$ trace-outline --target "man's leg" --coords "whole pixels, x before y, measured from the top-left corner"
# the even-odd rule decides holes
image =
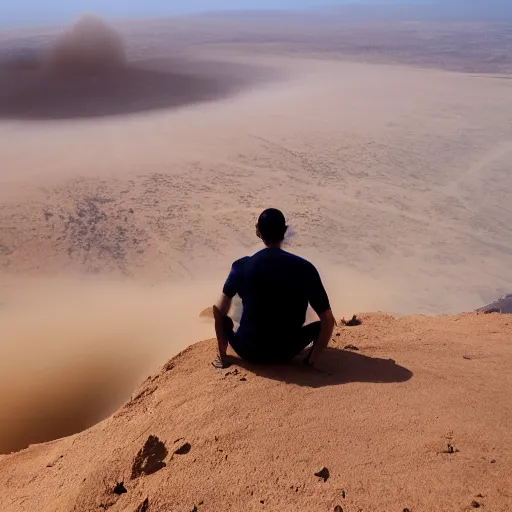
[[[248,359],[237,335],[234,331],[234,322],[229,316],[225,316],[223,320],[224,329],[230,346],[234,350],[237,355],[243,359]]]
[[[304,344],[304,349],[312,343],[313,343],[313,347],[309,350],[307,355],[305,359],[305,363],[307,364],[315,343],[316,343],[320,335],[321,326],[321,322],[318,321],[307,325],[302,328],[302,334],[301,332],[302,341]]]
[[[229,316],[223,316],[219,309],[214,306],[214,313],[216,330],[219,354],[216,360],[212,363],[214,367],[220,369],[228,367],[231,364],[226,356],[227,349],[229,345],[233,346],[233,340],[236,336],[234,332],[234,324],[232,320]]]
[[[229,316],[223,317],[223,326],[229,345],[240,358],[248,362],[259,363],[272,362],[270,357],[267,353],[263,355],[259,353],[254,353],[234,331],[234,322]]]
[[[300,353],[312,343],[315,344],[319,337],[321,324],[319,322],[315,322],[304,326],[303,326],[297,338],[292,341],[290,345],[286,350],[287,351],[278,358],[283,362],[290,361],[300,354]],[[311,352],[311,349],[306,358],[307,361]]]
[[[307,347],[318,340],[320,334],[321,322],[315,322],[302,327],[298,337],[294,340],[290,348],[283,354],[278,355],[275,359],[269,354],[266,358],[257,357],[247,352],[241,344],[239,339],[234,331],[234,324],[232,319],[227,315],[223,320],[224,331],[231,347],[242,359],[255,362],[285,362],[290,361],[300,354]],[[306,363],[311,353],[312,348],[305,359]]]
[[[228,316],[223,317],[223,323],[225,332],[228,340],[230,344],[235,335],[234,330],[234,323],[232,319]]]

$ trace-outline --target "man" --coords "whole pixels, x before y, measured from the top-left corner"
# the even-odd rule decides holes
[[[268,209],[261,214],[256,225],[256,234],[264,243],[266,247],[251,257],[245,257],[233,263],[231,271],[224,286],[221,299],[213,309],[219,354],[213,365],[218,368],[228,367],[227,350],[229,344],[241,358],[251,362],[266,363],[282,363],[290,361],[312,343],[314,344],[303,363],[314,367],[331,338],[335,322],[326,292],[316,268],[308,261],[281,249],[287,228],[284,215],[277,209]],[[239,295],[243,304],[243,311],[238,332],[233,332],[233,322],[228,315],[234,295]],[[308,303],[319,316],[320,321],[304,326]]]

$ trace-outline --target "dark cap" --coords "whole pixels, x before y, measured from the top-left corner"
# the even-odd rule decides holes
[[[286,222],[284,215],[281,211],[273,208],[270,208],[261,213],[258,220],[258,227],[260,234],[264,241],[271,243],[276,243],[283,240],[287,229]]]

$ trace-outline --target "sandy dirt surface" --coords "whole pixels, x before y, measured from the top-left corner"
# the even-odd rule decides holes
[[[339,329],[317,372],[300,365],[269,368],[236,364],[227,370],[217,371],[209,364],[216,353],[213,340],[195,345],[167,364],[133,393],[132,399],[112,417],[85,432],[60,441],[32,447],[16,455],[0,456],[0,509],[11,512],[42,511],[180,511],[301,510],[334,511],[337,505],[346,511],[469,511],[478,503],[483,510],[506,512],[512,508],[510,468],[512,464],[511,435],[512,407],[510,402],[512,350],[510,340],[512,321],[508,315],[472,315],[396,318],[386,315],[361,315],[362,326]],[[314,475],[325,467],[328,471],[327,481]],[[150,436],[155,436],[142,451]]]
[[[195,277],[204,272],[204,262],[225,272],[231,257],[252,251],[255,241],[253,226],[259,210],[272,204],[283,208],[297,234],[293,242],[295,249],[318,253],[317,260],[336,267],[336,274],[360,277],[368,300],[385,289],[386,298],[379,308],[401,312],[453,312],[475,308],[512,288],[506,269],[510,254],[510,183],[507,170],[511,152],[510,137],[511,80],[387,66],[264,57],[252,59],[256,65],[286,69],[286,78],[220,101],[142,114],[56,121],[4,120],[0,126],[3,161],[0,192],[1,266],[7,272],[24,274],[109,273],[155,281]]]
[[[45,63],[57,37],[54,29],[0,33],[0,381],[0,453],[81,431],[117,410],[142,378],[191,343],[213,336],[211,321],[198,313],[215,301],[232,261],[259,248],[253,227],[259,211],[270,206],[284,210],[291,225],[287,248],[312,260],[321,271],[337,317],[360,311],[392,311],[399,315],[456,313],[473,310],[512,290],[509,263],[512,250],[510,160],[512,153],[512,83],[507,66],[508,28],[499,24],[348,25],[335,37],[334,26],[306,29],[304,20],[287,25],[211,17],[119,25],[125,48],[113,72],[74,73]],[[279,383],[275,404],[260,402],[273,383],[260,378],[253,395],[236,395],[243,419],[256,409],[278,415],[316,398],[333,436],[315,438],[301,462],[290,465],[304,481],[295,485],[305,507],[338,505],[328,483],[306,490],[305,465],[321,465],[335,442],[338,470],[354,489],[367,489],[344,511],[390,509],[438,503],[440,510],[462,510],[476,493],[485,495],[492,510],[505,510],[506,486],[497,466],[476,467],[476,452],[506,450],[506,436],[476,426],[488,419],[510,424],[510,411],[503,404],[511,383],[497,366],[508,361],[489,340],[511,338],[506,318],[482,316],[377,320],[379,339],[366,329],[369,350],[389,330],[380,358],[400,357],[415,377],[379,387],[368,382],[346,384],[345,376],[311,394],[310,386],[296,386],[285,408],[275,407],[292,388]],[[203,344],[186,353],[179,383],[159,388],[166,405],[142,415],[136,400],[133,428],[113,418],[81,436],[2,459],[4,479],[1,510],[34,510],[32,490],[64,482],[43,464],[39,473],[39,455],[90,438],[101,454],[80,444],[70,452],[65,495],[48,490],[43,510],[92,510],[100,481],[127,477],[127,462],[150,432],[163,437],[171,451],[175,422],[196,444],[210,438],[212,416],[239,457],[253,441],[243,432],[221,423],[233,397],[219,397],[219,417],[211,412],[212,383],[221,377],[207,369],[212,346]],[[217,489],[201,498],[173,485],[168,498],[152,493],[152,511],[173,503],[187,510],[202,500],[212,509],[238,510],[234,468],[230,488],[219,487],[216,475],[207,481]],[[439,456],[450,435],[467,443],[474,432],[480,444],[469,455]],[[348,418],[338,404],[342,392],[344,403],[361,405],[361,392],[376,403]],[[298,415],[277,440],[313,425],[313,417]],[[436,410],[452,396],[457,414],[429,424]],[[368,444],[381,425],[369,419],[386,405],[382,445]],[[456,342],[466,338],[481,359],[460,360]],[[390,485],[375,483],[392,449],[401,453],[384,474]],[[250,507],[262,507],[260,493],[269,486],[252,482]],[[278,491],[270,511],[295,504]],[[243,464],[244,478],[268,479]],[[265,450],[256,436],[253,455],[259,460]],[[464,388],[474,390],[474,401],[461,402]],[[199,464],[179,476],[206,474]],[[414,493],[405,478],[408,470],[416,476]],[[80,463],[80,450],[90,451],[90,462]],[[133,491],[124,503],[137,510]],[[135,479],[142,499],[147,484]],[[113,473],[101,473],[109,456]],[[383,404],[375,406],[385,389],[389,394]],[[299,456],[291,443],[283,453]],[[357,450],[340,463],[352,443]],[[425,369],[424,380],[416,378],[417,367]],[[195,438],[188,420],[198,422]],[[234,386],[227,376],[219,385]],[[455,360],[453,371],[442,361]]]

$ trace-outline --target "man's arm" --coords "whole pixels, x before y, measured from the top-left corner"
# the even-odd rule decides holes
[[[319,337],[314,344],[313,348],[307,360],[308,364],[313,365],[317,363],[320,355],[325,349],[331,339],[336,322],[332,312],[328,297],[319,274],[316,268],[312,267],[309,286],[309,303],[319,317],[321,323],[321,327]]]
[[[227,354],[228,342],[227,334],[225,331],[225,318],[228,314],[231,306],[232,300],[231,298],[224,294],[223,295],[216,305],[213,306],[213,310],[216,335],[218,343],[218,354],[221,361],[225,359]]]
[[[314,345],[312,350],[308,358],[308,364],[314,366],[317,362],[321,354],[325,349],[331,339],[336,322],[332,312],[329,308],[328,310],[320,314],[319,316],[321,324],[320,334],[318,339]]]
[[[215,324],[215,328],[218,345],[218,358],[212,363],[215,367],[220,369],[229,366],[227,359],[227,350],[229,342],[225,326],[226,318],[230,309],[233,297],[239,293],[240,268],[243,264],[244,258],[233,263],[230,273],[224,285],[222,295],[218,303],[213,306],[213,311]]]

